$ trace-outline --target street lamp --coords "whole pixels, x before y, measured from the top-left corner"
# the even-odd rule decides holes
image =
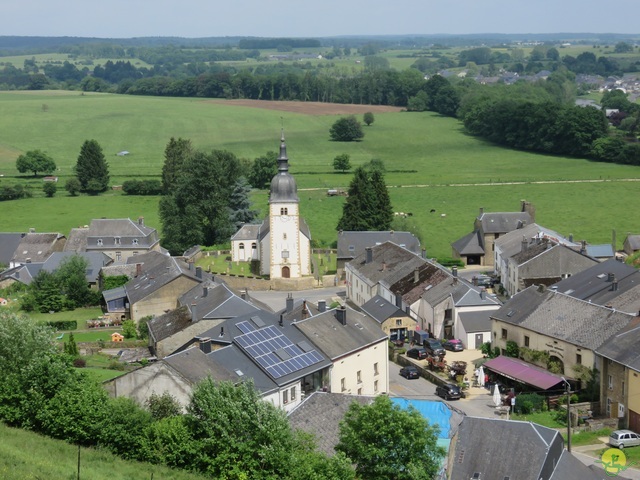
[[[561,377],[564,383],[566,388],[567,402],[567,448],[568,452],[571,452],[571,426],[570,403],[570,398],[571,390],[569,382],[563,377]]]

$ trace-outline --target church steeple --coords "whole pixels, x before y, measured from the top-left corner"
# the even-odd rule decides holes
[[[294,178],[289,173],[289,167],[284,134],[284,129],[281,133],[280,153],[278,159],[278,172],[273,178],[271,182],[270,197],[269,203],[298,203],[299,201],[297,194],[297,186]]]

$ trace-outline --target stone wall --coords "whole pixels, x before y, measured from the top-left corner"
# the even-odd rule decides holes
[[[242,276],[219,274],[215,274],[215,279],[223,281],[232,288],[240,290],[259,291],[273,290],[280,291],[297,291],[323,287],[334,286],[335,275],[327,275],[322,277],[320,283],[313,277],[304,277],[297,279],[285,279],[281,278],[273,279],[265,279],[257,277]]]

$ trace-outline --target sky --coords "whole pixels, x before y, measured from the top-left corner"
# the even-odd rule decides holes
[[[591,0],[367,0],[328,0],[313,2],[305,0],[19,0],[4,0],[0,10],[3,20],[0,35],[123,38],[155,36],[202,37],[245,36],[280,37],[325,37],[349,35],[464,34],[477,33],[640,33],[640,0],[619,0],[613,3]]]

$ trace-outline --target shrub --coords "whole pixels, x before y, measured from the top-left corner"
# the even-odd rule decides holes
[[[547,405],[544,397],[540,395],[536,394],[521,394],[516,397],[516,402],[515,409],[517,413],[526,414],[532,413],[534,411],[546,411]]]
[[[73,359],[73,366],[77,368],[85,368],[86,366],[86,361],[84,358],[80,357]]]
[[[361,140],[364,136],[361,125],[354,116],[339,118],[332,126],[330,129],[330,135],[332,140],[345,142]]]
[[[162,192],[162,184],[160,180],[127,180],[122,185],[122,189],[125,194],[130,195],[160,195]]]
[[[62,320],[55,321],[47,321],[45,324],[57,330],[77,330],[77,321],[73,320],[72,321],[66,320],[68,321]]]
[[[519,358],[519,349],[518,344],[514,341],[509,340],[506,344],[506,355],[513,358]]]
[[[114,360],[111,360],[108,366],[108,369],[119,371],[123,371],[125,369],[125,365],[116,359],[112,359]]]

